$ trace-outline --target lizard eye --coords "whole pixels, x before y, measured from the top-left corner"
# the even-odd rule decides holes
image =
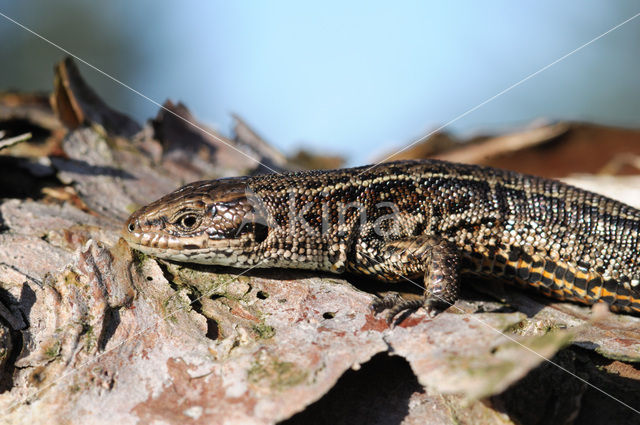
[[[176,224],[177,224],[181,227],[186,230],[191,230],[199,225],[200,221],[199,217],[195,214],[191,213],[188,213],[181,216],[176,220]]]

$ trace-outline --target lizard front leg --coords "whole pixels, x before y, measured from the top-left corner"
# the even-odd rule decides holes
[[[459,255],[454,244],[443,239],[431,236],[421,236],[416,238],[388,242],[382,247],[381,256],[383,260],[379,263],[390,275],[395,274],[398,280],[410,280],[409,277],[414,276],[419,272],[423,273],[425,287],[423,298],[407,300],[398,295],[392,295],[376,301],[373,305],[374,310],[378,313],[388,309],[387,321],[391,322],[398,314],[422,307],[426,309],[430,317],[451,305],[457,300],[459,293]]]

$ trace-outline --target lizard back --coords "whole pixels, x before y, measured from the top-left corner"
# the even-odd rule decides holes
[[[493,168],[431,160],[427,161],[407,161],[335,171],[298,173],[286,176],[270,175],[251,178],[246,184],[276,213],[294,200],[292,207],[298,212],[307,204],[306,221],[322,234],[321,230],[313,219],[328,213],[330,225],[323,233],[339,235],[347,253],[344,266],[348,270],[376,276],[384,280],[399,281],[400,277],[387,274],[379,264],[383,261],[377,248],[388,241],[409,239],[422,234],[438,236],[454,242],[467,260],[463,264],[464,271],[512,280],[524,287],[532,287],[548,296],[591,304],[601,299],[622,311],[640,311],[637,288],[640,281],[640,270],[638,266],[640,211],[618,201],[556,181]],[[360,211],[350,211],[349,205],[363,206],[364,214]],[[280,219],[286,228],[292,221],[279,214]],[[339,208],[346,209],[340,230]],[[335,264],[336,256],[329,262]]]
[[[462,272],[476,273],[508,280],[555,298],[590,304],[603,300],[619,311],[640,313],[640,270],[638,266],[640,211],[621,202],[553,180],[480,166],[427,160],[394,162],[370,167],[277,174],[193,183],[131,215],[127,237],[131,244],[155,255],[186,261],[247,267],[288,267],[357,272],[390,282],[401,280],[398,269],[407,277],[416,277],[425,271],[419,264],[400,268],[406,259],[401,255],[416,251],[415,242],[425,237],[441,238],[453,243],[462,258]],[[201,221],[199,233],[181,233],[180,226],[166,230],[169,236],[149,236],[163,219],[167,228],[173,222],[159,213],[186,205],[215,205],[213,216],[231,229],[237,229],[235,236],[212,221]],[[153,241],[162,241],[165,249],[151,252]],[[141,223],[150,223],[146,234],[131,229],[140,229]]]

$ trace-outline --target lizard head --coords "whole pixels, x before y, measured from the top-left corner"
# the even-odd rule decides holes
[[[266,238],[268,231],[266,220],[255,197],[250,196],[246,183],[246,178],[234,178],[195,182],[185,186],[141,208],[132,214],[127,221],[123,230],[123,236],[133,248],[156,257],[178,261],[210,264],[233,265],[246,265],[252,263],[251,254],[255,245],[261,243]]]

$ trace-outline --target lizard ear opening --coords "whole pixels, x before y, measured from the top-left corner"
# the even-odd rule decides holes
[[[261,243],[267,238],[268,234],[268,226],[264,225],[260,223],[254,223],[254,230],[255,240],[257,243]]]
[[[252,233],[256,243],[261,243],[268,237],[269,227],[266,217],[262,214],[254,210],[245,214],[239,227],[236,233],[236,236],[246,233]]]

